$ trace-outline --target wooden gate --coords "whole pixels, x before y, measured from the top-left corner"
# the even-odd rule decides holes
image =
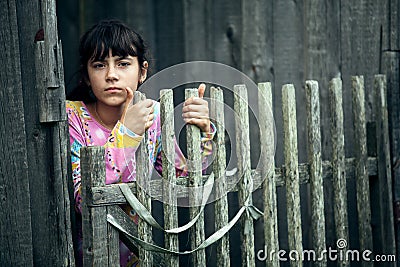
[[[176,178],[173,163],[166,159],[174,155],[173,139],[174,133],[172,90],[161,90],[161,122],[163,126],[163,179],[136,184],[149,173],[145,146],[141,146],[137,158],[137,182],[128,185],[141,204],[148,222],[151,211],[151,196],[162,196],[170,201],[164,205],[164,229],[178,228],[178,211],[176,204],[177,198],[201,199],[203,195],[197,196],[189,189],[214,179],[215,183],[212,194],[222,194],[215,202],[215,234],[205,238],[203,206],[199,205],[190,208],[190,216],[194,223],[191,227],[191,266],[206,266],[205,246],[210,242],[217,240],[217,266],[230,266],[229,248],[239,244],[230,244],[226,233],[238,217],[241,231],[241,250],[242,266],[255,266],[257,261],[265,261],[268,266],[279,266],[281,260],[289,260],[291,266],[302,266],[303,261],[312,261],[313,265],[322,266],[333,260],[327,252],[324,206],[333,205],[337,243],[335,248],[339,255],[336,260],[340,266],[347,266],[353,261],[357,260],[355,250],[350,250],[348,220],[346,180],[355,179],[358,218],[359,252],[372,251],[369,257],[372,261],[375,256],[372,237],[369,176],[377,175],[379,183],[379,234],[385,244],[381,251],[387,255],[395,255],[395,241],[392,201],[392,186],[386,92],[386,79],[384,75],[375,75],[376,157],[368,157],[363,76],[352,76],[353,114],[355,141],[355,158],[346,158],[344,151],[345,141],[343,123],[342,94],[342,81],[338,78],[333,78],[329,84],[331,115],[332,156],[330,161],[321,161],[320,109],[318,81],[305,81],[307,101],[308,162],[298,164],[295,87],[289,83],[282,88],[282,109],[284,124],[284,166],[275,167],[273,161],[274,145],[273,125],[267,116],[272,105],[272,92],[271,83],[258,83],[258,95],[260,140],[255,140],[261,147],[260,163],[261,168],[251,169],[250,160],[249,117],[248,111],[247,90],[243,84],[234,86],[234,108],[236,115],[236,143],[238,171],[235,176],[239,182],[235,185],[225,174],[226,167],[223,101],[223,90],[211,87],[211,117],[216,120],[217,133],[214,140],[215,144],[212,175],[202,175],[200,171],[189,172],[189,177]],[[82,208],[84,241],[84,265],[89,266],[115,266],[119,264],[119,238],[140,255],[141,266],[179,266],[179,253],[178,234],[165,232],[165,249],[173,252],[157,253],[163,249],[152,246],[152,226],[142,218],[136,226],[117,205],[134,201],[124,185],[105,185],[104,151],[102,147],[84,147],[81,152],[82,186],[83,204]],[[300,211],[300,198],[299,185],[308,183],[310,187],[312,250],[303,249],[302,222]],[[276,188],[280,186],[285,186],[286,197],[289,251],[279,253]],[[259,213],[252,203],[252,192],[258,187],[262,187],[264,199],[263,214],[264,236],[255,236],[253,222]],[[195,164],[201,164],[199,151],[200,143],[198,129],[194,126],[187,126],[187,157]],[[240,209],[236,216],[229,221],[227,191],[238,191]],[[334,195],[332,204],[325,201],[323,183],[328,179],[332,181]],[[263,250],[255,251],[254,239],[262,238],[266,244]],[[165,191],[162,181],[184,186]],[[360,258],[361,264],[372,266],[373,262]],[[186,97],[192,96],[197,90],[186,89]],[[394,266],[393,257],[388,265]]]

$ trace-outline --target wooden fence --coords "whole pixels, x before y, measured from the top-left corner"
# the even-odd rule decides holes
[[[302,266],[302,257],[310,252],[303,249],[299,185],[309,183],[310,187],[312,247],[318,260],[313,261],[313,265],[326,266],[331,259],[323,251],[327,249],[324,209],[325,205],[333,205],[336,237],[340,241],[349,242],[347,202],[346,180],[355,179],[358,221],[359,251],[374,250],[372,238],[369,175],[379,176],[379,205],[380,235],[385,241],[381,252],[395,255],[392,198],[392,188],[385,75],[375,75],[376,157],[367,157],[367,138],[364,93],[364,81],[362,76],[352,76],[353,114],[355,141],[355,158],[345,158],[342,98],[342,81],[338,78],[333,78],[329,84],[331,111],[332,161],[322,161],[321,149],[319,89],[317,81],[306,81],[305,86],[307,99],[308,163],[298,163],[295,88],[290,83],[282,87],[282,109],[284,121],[284,166],[275,167],[270,158],[261,156],[261,168],[252,170],[250,164],[249,118],[246,86],[234,85],[234,110],[239,116],[236,120],[238,174],[239,180],[238,185],[232,185],[233,179],[225,179],[225,160],[223,97],[222,89],[211,88],[211,116],[216,119],[217,133],[214,140],[217,145],[214,149],[213,172],[216,185],[213,192],[238,191],[240,212],[241,246],[242,266],[255,266],[256,261],[265,261],[268,266],[280,266],[277,254],[279,250],[276,187],[285,185],[286,197],[289,250],[299,254],[285,255],[288,260],[290,256],[300,260],[290,260],[290,266]],[[151,253],[152,247],[145,242],[152,243],[152,227],[141,218],[137,227],[117,205],[127,202],[122,185],[105,185],[104,151],[102,147],[86,147],[81,150],[83,234],[84,264],[88,266],[117,266],[119,262],[119,238],[141,256],[141,266],[179,266],[179,257],[178,253]],[[203,184],[209,177],[201,174],[199,130],[194,126],[187,126],[188,146],[187,157],[199,166],[185,178],[176,178],[173,163],[166,159],[174,155],[174,127],[172,90],[161,90],[161,114],[163,129],[163,179],[173,184],[188,185],[185,189]],[[178,211],[176,205],[177,198],[199,199],[189,191],[180,189],[166,191],[170,194],[166,197],[161,180],[155,180],[138,186],[132,182],[129,187],[146,209],[151,212],[151,199],[148,195],[167,198],[169,202],[164,205],[164,229],[178,228]],[[267,107],[272,107],[272,90],[270,83],[259,83],[259,100],[258,98],[260,138],[261,151],[273,152],[270,120],[265,117],[268,112]],[[253,221],[255,217],[251,195],[257,185],[263,187],[264,203],[263,212],[264,236],[254,236]],[[203,208],[197,206],[190,208],[190,218],[194,219],[201,212],[191,229],[191,249],[201,246],[205,240]],[[230,266],[229,248],[238,244],[230,244],[228,236],[223,230],[210,238],[222,236],[217,242],[217,266]],[[215,201],[215,230],[224,229],[228,224],[228,201],[226,193]],[[149,173],[145,146],[141,146],[137,160],[137,183]],[[206,266],[205,249],[200,249],[191,253],[191,266]],[[178,252],[179,247],[177,234],[165,233],[165,249]],[[333,203],[325,203],[323,182],[329,178],[333,185]],[[254,238],[262,238],[266,241],[263,255],[255,251]],[[339,266],[349,266],[353,258],[339,257],[338,262]],[[192,96],[197,90],[186,89],[186,97]],[[345,251],[351,244],[344,247],[342,242],[337,246]],[[362,261],[363,265],[372,266],[372,262]]]

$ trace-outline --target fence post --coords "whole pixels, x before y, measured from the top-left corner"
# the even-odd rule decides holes
[[[93,200],[91,192],[92,187],[105,185],[105,174],[104,147],[83,147],[80,149],[81,159],[81,164],[82,202],[82,221],[83,243],[83,262],[84,266],[108,266],[108,255],[107,240],[107,211],[105,206],[93,207],[91,204]]]
[[[200,131],[198,127],[194,125],[186,125],[187,133],[187,143],[188,171],[189,191],[190,219],[192,219],[198,214],[201,203],[202,189],[203,184],[202,179],[202,169],[200,147],[201,149]],[[204,214],[201,214],[196,223],[192,226],[193,228],[191,239],[191,246],[193,250],[200,245],[205,239],[204,226]],[[194,253],[193,258],[193,266],[206,266],[205,250],[202,249]],[[198,97],[198,92],[197,88],[185,89],[185,98],[187,99],[191,97]]]
[[[163,190],[164,216],[164,224],[166,229],[170,229],[178,227],[178,217],[177,204],[176,183],[175,158],[174,136],[174,116],[173,93],[172,89],[164,89],[160,91],[160,110],[162,133],[162,164],[163,186],[165,190]],[[179,250],[178,239],[178,235],[165,233],[165,247],[170,250],[177,251]],[[169,267],[174,267],[179,265],[179,257],[175,255],[166,255],[166,261]]]
[[[337,239],[344,239],[347,243],[349,240],[348,228],[347,197],[346,177],[345,170],[344,138],[343,118],[342,97],[342,82],[340,78],[333,78],[329,84],[331,115],[331,127],[332,149],[332,174],[334,194],[334,216]],[[339,266],[348,266],[349,262],[345,259],[339,259]]]
[[[326,248],[325,227],[324,204],[323,179],[322,174],[321,143],[320,116],[319,89],[317,81],[306,81],[307,113],[308,143],[308,156],[310,167],[311,204],[311,209],[312,239],[314,243],[313,246],[317,256],[324,255],[323,260],[319,260],[315,262],[316,266],[327,266],[327,261],[326,254],[322,253]]]
[[[220,229],[228,224],[228,206],[226,176],[226,162],[225,139],[224,106],[224,101],[223,90],[219,88],[211,87],[210,92],[211,101],[210,118],[213,119],[216,127],[216,132],[215,141],[216,145],[214,149],[214,154],[215,156],[213,164],[213,170],[215,177],[215,194],[217,199],[215,203],[215,228],[216,230]],[[226,233],[217,244],[217,266],[223,266],[230,267],[229,246],[229,237]]]
[[[353,113],[354,132],[356,165],[356,191],[357,199],[358,221],[359,230],[360,248],[361,252],[367,249],[373,251],[371,221],[370,197],[369,190],[369,178],[366,163],[367,165],[367,145],[366,128],[365,105],[364,80],[363,76],[352,76]],[[373,263],[363,262],[364,267]]]
[[[282,94],[283,125],[284,127],[284,148],[285,170],[286,195],[287,205],[288,238],[289,244],[289,249],[292,251],[296,251],[299,258],[295,260],[290,260],[291,266],[302,266],[301,258],[303,249],[302,244],[302,232],[300,206],[299,178],[298,163],[297,133],[296,116],[295,87],[291,84],[283,85]]]
[[[248,101],[247,88],[243,85],[234,85],[234,108],[236,116],[235,117],[236,141],[238,164],[238,174],[240,178],[238,191],[239,201],[239,206],[250,205],[252,204],[253,181],[251,175],[250,147],[249,128]],[[241,222],[241,237],[242,245],[241,243],[242,257],[242,266],[255,266],[254,241],[254,231],[253,220],[247,212],[242,215],[240,222]]]
[[[377,147],[378,176],[379,178],[379,189],[381,198],[380,201],[381,206],[380,211],[381,218],[380,221],[382,231],[381,233],[383,242],[383,252],[386,254],[395,255],[395,237],[393,211],[392,178],[391,170],[390,147],[389,133],[388,116],[387,104],[386,85],[386,75],[376,75],[374,80],[375,84],[375,105],[376,125]]]
[[[260,135],[261,157],[261,174],[262,180],[265,179],[263,183],[264,211],[264,234],[265,244],[264,251],[266,254],[267,260],[266,262],[267,266],[276,267],[280,265],[278,257],[275,254],[271,259],[272,252],[278,253],[279,249],[277,211],[276,187],[275,176],[274,148],[275,142],[275,135],[273,122],[272,105],[272,91],[271,82],[258,84],[259,93],[258,95],[259,119]]]
[[[397,234],[396,237],[396,257],[400,259],[400,163],[400,109],[400,90],[398,89],[400,86],[400,51],[387,51],[383,53],[382,68],[387,78],[387,90],[388,112],[389,120],[390,144],[393,181],[393,190],[394,212],[395,216],[394,221]]]
[[[151,197],[147,193],[149,189],[149,156],[147,146],[147,139],[148,141],[147,131],[146,131],[139,147],[136,154],[136,188],[137,192],[136,192],[138,200],[143,204],[143,206],[151,212]],[[152,227],[139,217],[138,224],[138,234],[141,239],[147,242],[152,243]],[[152,254],[139,246],[139,252],[140,266],[145,267],[149,267],[153,266]],[[146,99],[145,95],[137,91],[135,93],[134,102],[136,103],[139,101]]]

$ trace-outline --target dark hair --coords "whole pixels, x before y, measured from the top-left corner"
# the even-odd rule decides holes
[[[79,49],[80,61],[80,73],[81,77],[78,84],[71,93],[68,94],[67,99],[72,100],[80,100],[86,102],[93,102],[95,99],[89,87],[86,82],[88,79],[87,65],[89,61],[96,60],[104,60],[108,55],[110,49],[112,50],[113,56],[118,56],[122,57],[131,56],[137,57],[140,66],[142,67],[144,62],[148,60],[147,57],[148,49],[140,35],[119,20],[102,20],[91,28],[81,37]]]

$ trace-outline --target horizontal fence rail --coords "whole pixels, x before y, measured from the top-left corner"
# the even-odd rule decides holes
[[[277,188],[282,187],[285,191],[288,250],[297,252],[297,258],[287,258],[291,266],[302,266],[305,253],[302,217],[300,211],[306,200],[300,199],[300,185],[309,184],[312,247],[318,260],[314,259],[313,265],[325,267],[330,259],[324,252],[327,248],[325,212],[326,205],[332,205],[336,239],[350,242],[348,205],[347,180],[355,180],[358,223],[359,249],[374,251],[372,236],[369,176],[378,176],[381,195],[379,202],[380,236],[388,241],[382,252],[394,255],[394,236],[388,126],[385,77],[379,74],[375,78],[376,103],[375,112],[377,157],[368,157],[363,76],[356,76],[352,78],[354,132],[355,136],[354,158],[345,158],[345,138],[343,124],[342,81],[336,77],[329,82],[332,155],[331,161],[322,161],[319,88],[317,81],[305,81],[307,121],[308,162],[298,163],[295,88],[292,84],[283,85],[282,93],[284,165],[277,167],[274,162],[275,137],[272,110],[272,83],[259,83],[258,96],[260,140],[254,140],[250,140],[248,94],[246,86],[237,84],[233,87],[236,137],[237,169],[234,173],[226,171],[224,100],[223,90],[215,87],[210,88],[210,115],[217,130],[213,141],[212,174],[208,175],[202,174],[201,142],[199,128],[187,124],[188,177],[176,177],[175,169],[173,92],[169,88],[160,91],[160,108],[162,128],[162,179],[150,180],[144,178],[150,173],[145,135],[137,155],[137,181],[124,187],[117,184],[105,185],[104,150],[100,147],[86,147],[81,150],[82,178],[83,253],[85,266],[116,266],[119,261],[119,240],[125,243],[134,253],[138,253],[142,266],[179,266],[179,255],[189,255],[191,266],[206,266],[209,260],[204,248],[212,244],[216,246],[216,266],[230,266],[232,261],[229,250],[240,245],[242,266],[255,266],[257,261],[265,261],[267,266],[279,266],[280,262],[277,256],[280,246],[278,234],[278,213]],[[189,223],[179,228],[177,203],[179,198],[187,198],[189,205]],[[204,207],[208,199],[214,199],[213,234],[206,236],[205,228],[209,220],[205,220]],[[254,141],[260,146],[260,165],[255,169],[251,169],[250,143]],[[127,203],[135,206],[140,218],[137,226],[118,206]],[[190,231],[190,251],[180,251],[179,232]],[[263,202],[263,214],[253,205],[252,194],[257,188],[262,188]],[[240,244],[229,242],[228,231],[236,224],[240,225]],[[239,211],[231,212],[227,192],[238,192]],[[164,200],[163,214],[152,214],[151,198]],[[332,184],[333,200],[324,199],[324,184],[328,180]],[[164,246],[156,245],[152,232],[161,230],[164,234]],[[263,236],[255,236],[254,221],[263,218]],[[255,240],[263,239],[264,250],[261,254],[255,251]],[[350,260],[344,257],[337,260],[339,266],[350,266]],[[197,89],[186,89],[186,97],[197,96]],[[151,215],[163,219],[163,226],[158,225]],[[354,244],[347,244],[347,249]],[[371,263],[362,262],[366,266]]]

